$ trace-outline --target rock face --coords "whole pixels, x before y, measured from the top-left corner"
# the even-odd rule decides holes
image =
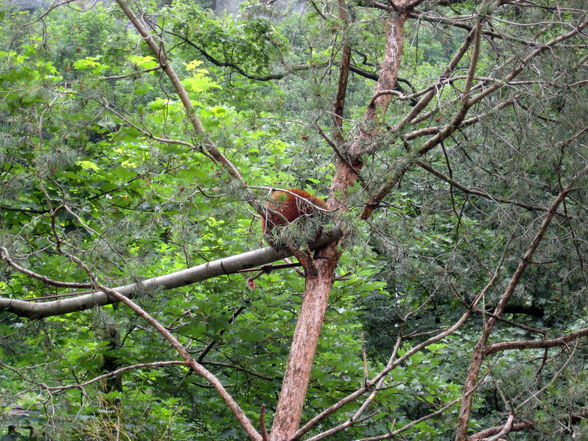
[[[239,6],[242,0],[216,0],[214,10],[216,15],[220,15],[224,14],[231,15],[237,15],[239,11]]]
[[[289,13],[298,13],[302,12],[304,8],[305,0],[267,0],[267,10],[263,10],[263,5],[257,13],[258,15],[272,19],[279,19],[280,14]],[[239,8],[243,0],[194,0],[203,7],[213,9],[216,15],[230,15],[235,16],[239,15]],[[16,10],[34,12],[40,9],[46,9],[53,3],[52,0],[7,0],[8,7]],[[171,0],[160,0],[160,3],[168,4]],[[113,0],[102,0],[103,3],[109,4]],[[271,10],[278,12],[275,16]]]
[[[11,8],[18,10],[32,12],[40,8],[45,8],[49,6],[51,2],[47,0],[8,0],[7,4]]]
[[[281,14],[288,13],[300,13],[304,10],[305,0],[264,0],[267,5],[267,10],[263,11],[263,6],[256,9],[256,13],[260,16],[266,17],[272,19],[278,18]],[[213,5],[212,8],[217,16],[225,14],[234,16],[239,15],[239,8],[243,0],[212,0]],[[272,10],[278,11],[277,15],[272,14]]]

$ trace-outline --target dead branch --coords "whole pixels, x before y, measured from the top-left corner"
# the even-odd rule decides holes
[[[556,347],[565,345],[570,342],[580,338],[588,336],[588,328],[584,328],[564,335],[558,338],[541,340],[522,340],[497,343],[487,346],[484,352],[486,356],[489,355],[507,350],[515,350],[532,349]]]
[[[579,173],[576,177],[572,179],[570,184],[561,191],[552,203],[528,249],[522,257],[508,285],[500,299],[494,311],[494,316],[489,318],[485,324],[477,344],[474,349],[471,361],[468,370],[464,390],[466,392],[475,387],[480,370],[485,357],[486,343],[497,322],[497,317],[501,316],[505,307],[513,293],[527,267],[531,264],[531,259],[542,240],[553,218],[558,207],[572,190],[574,182],[577,179],[588,171],[588,167]],[[471,412],[471,408],[473,395],[466,395],[461,406],[456,433],[456,441],[467,441],[467,428]]]

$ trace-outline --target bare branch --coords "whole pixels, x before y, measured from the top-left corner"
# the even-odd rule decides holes
[[[484,358],[487,341],[497,322],[497,317],[501,316],[507,303],[512,295],[522,276],[528,266],[531,262],[532,257],[540,244],[554,216],[557,209],[570,192],[575,181],[577,179],[588,171],[588,166],[572,179],[570,184],[560,192],[551,205],[544,218],[542,223],[527,250],[520,260],[519,264],[495,309],[494,314],[485,324],[482,332],[473,352],[464,387],[464,391],[467,392],[476,386],[477,380]],[[456,441],[467,441],[467,428],[471,412],[471,408],[473,395],[467,395],[462,402],[456,433]]]
[[[113,80],[117,80],[127,78],[136,78],[145,73],[148,73],[159,70],[163,67],[159,66],[156,66],[156,67],[151,68],[138,72],[133,72],[128,74],[116,75],[101,77],[102,80],[106,80],[108,81]]]
[[[499,83],[493,85],[476,95],[469,97],[462,95],[460,108],[453,117],[451,122],[438,131],[430,138],[416,151],[416,155],[423,156],[450,136],[463,125],[466,114],[472,106],[491,93],[495,92],[515,78],[529,63],[533,59],[549,48],[578,34],[588,25],[588,21],[583,23],[573,30],[567,33],[554,38],[527,56]],[[383,199],[399,181],[415,162],[415,158],[407,158],[403,163],[397,164],[397,168],[375,194],[371,196],[360,215],[360,219],[368,219]],[[468,75],[473,81],[473,76],[477,62],[477,55],[478,49],[474,48]],[[432,98],[435,92],[431,91],[421,99]],[[477,26],[476,39],[479,38],[481,27]],[[509,63],[515,63],[517,59],[513,58]],[[472,119],[472,123],[478,121]],[[404,117],[403,121],[408,120]]]
[[[470,307],[454,324],[443,331],[416,345],[399,358],[395,359],[391,357],[386,367],[378,373],[375,377],[368,381],[360,388],[350,394],[328,408],[324,410],[311,419],[301,428],[297,431],[293,441],[298,439],[325,418],[369,391],[374,389],[386,375],[398,366],[403,363],[415,354],[428,346],[441,340],[458,330],[467,320],[480,301],[494,285],[498,278],[502,264],[502,259],[488,282],[485,286],[476,296]]]
[[[580,338],[588,336],[588,328],[585,328],[566,334],[558,338],[541,340],[524,340],[504,342],[497,343],[487,346],[484,352],[486,356],[488,355],[507,350],[513,350],[532,349],[556,347],[565,345],[570,342]]]
[[[260,249],[213,261],[165,275],[114,288],[117,292],[131,298],[145,292],[158,289],[165,290],[180,287],[221,275],[232,274],[244,269],[264,265],[291,255],[286,249],[276,250],[270,246]],[[118,300],[99,290],[88,294],[82,295],[72,298],[46,302],[34,302],[0,297],[0,309],[33,319],[38,319],[51,316],[89,309],[99,306],[116,303]],[[341,235],[339,230],[325,234],[315,245],[310,245],[311,249],[323,246]],[[31,272],[31,276],[41,280],[46,276]]]
[[[520,411],[529,401],[534,400],[538,400],[538,396],[542,394],[546,390],[552,386],[565,370],[574,357],[577,349],[579,345],[579,341],[576,341],[576,343],[570,352],[567,358],[561,365],[558,370],[554,373],[550,379],[542,388],[535,392],[531,393],[529,397],[517,405],[515,410]]]
[[[386,439],[390,439],[395,437],[400,434],[410,429],[420,423],[436,416],[440,415],[459,402],[464,398],[460,396],[456,399],[449,402],[440,408],[436,411],[426,415],[411,422],[406,424],[398,429],[391,431],[387,434],[371,437],[366,438],[362,438],[357,441],[378,441]],[[312,437],[309,441],[314,439]]]
[[[472,194],[493,201],[521,207],[531,211],[540,211],[544,212],[548,210],[548,208],[535,205],[526,204],[518,201],[493,196],[486,192],[471,188],[465,187],[453,179],[443,174],[432,167],[428,164],[421,161],[415,161],[415,164],[432,174],[438,177],[452,186],[468,194]],[[555,213],[559,216],[566,217],[565,213],[558,211]]]
[[[136,303],[121,293],[116,290],[103,285],[98,281],[88,266],[77,257],[64,251],[60,247],[60,251],[70,260],[84,270],[90,279],[93,286],[110,297],[114,298],[128,306],[135,314],[143,319],[163,337],[178,352],[185,362],[193,371],[207,380],[214,388],[229,408],[242,427],[253,441],[262,441],[262,437],[254,427],[245,413],[238,404],[228,392],[217,377],[209,371],[192,357],[183,345],[158,321]]]
[[[322,433],[308,439],[307,441],[315,441],[330,435],[341,431],[361,421],[363,414],[369,405],[373,400],[387,377],[382,377],[378,382],[375,387],[356,412],[346,421]],[[388,362],[388,364],[392,363],[396,358],[402,339],[400,334],[397,339]],[[366,381],[367,379],[367,371],[366,373]]]
[[[143,24],[128,6],[125,0],[115,0],[152,51],[155,55],[158,61],[170,80],[183,105],[189,120],[196,134],[203,138],[206,138],[206,133],[187,93],[179,78],[168,59],[160,42],[156,41],[155,36],[147,30]],[[255,199],[249,190],[239,171],[211,141],[205,139],[202,145],[202,149],[234,179],[240,184],[245,195],[247,201],[260,215],[264,209]]]
[[[496,434],[501,433],[505,426],[501,425],[497,426],[483,430],[469,437],[469,441],[480,441]],[[523,431],[528,430],[532,428],[534,424],[530,421],[524,421],[520,423],[513,423],[510,429],[510,432]]]
[[[171,361],[163,361],[146,363],[142,363],[126,366],[96,377],[82,383],[62,386],[45,386],[45,389],[55,392],[59,392],[74,389],[81,389],[93,383],[120,375],[121,374],[133,370],[149,368],[149,369],[156,368],[178,365],[186,366],[186,361],[173,360]]]
[[[41,281],[49,285],[58,287],[75,288],[89,288],[93,286],[89,283],[67,282],[52,279],[43,275],[38,274],[23,267],[14,262],[10,257],[8,251],[4,246],[0,246],[0,259],[3,260],[10,266],[17,271],[28,276]]]
[[[170,35],[174,36],[195,49],[211,63],[219,67],[229,67],[244,77],[252,80],[263,81],[277,80],[283,78],[289,74],[314,68],[311,64],[306,64],[289,67],[286,72],[279,72],[266,75],[253,75],[248,73],[235,63],[218,60],[211,55],[202,47],[198,45],[186,37],[172,31],[163,29],[163,32]]]
[[[105,286],[101,286],[95,279],[93,283],[104,293],[115,298],[124,303],[159,332],[182,357],[187,365],[195,372],[207,380],[217,391],[251,439],[255,441],[262,441],[262,437],[253,426],[244,412],[218,379],[218,378],[200,364],[195,361],[181,344],[171,333],[149,314],[138,305],[122,294]]]
[[[400,121],[396,124],[392,130],[397,133],[401,131],[408,123],[414,123],[415,118],[420,114],[431,101],[438,92],[440,88],[450,75],[457,67],[459,63],[467,53],[467,52],[475,38],[476,35],[473,29],[466,37],[464,41],[444,70],[439,76],[438,81],[423,91],[419,92],[415,95],[425,94],[419,101],[415,107]]]
[[[512,427],[514,419],[514,415],[510,414],[507,419],[507,421],[500,432],[499,432],[493,436],[487,439],[487,441],[499,441],[502,436],[508,434],[512,429]]]
[[[470,106],[478,102],[490,94],[505,86],[522,72],[524,68],[528,65],[530,61],[552,47],[581,33],[586,26],[588,26],[588,21],[584,21],[571,31],[556,37],[532,51],[529,55],[519,62],[517,66],[500,82],[489,87],[485,90],[472,97],[469,101]],[[506,65],[516,63],[518,58],[513,57],[505,63]]]
[[[108,111],[116,116],[122,120],[128,125],[136,129],[142,134],[148,138],[161,143],[166,144],[170,144],[181,145],[189,148],[195,150],[199,151],[210,159],[214,161],[214,157],[205,150],[197,148],[194,144],[181,140],[164,138],[153,135],[152,133],[145,128],[135,123],[125,116],[125,115],[111,107],[106,100],[98,102]]]

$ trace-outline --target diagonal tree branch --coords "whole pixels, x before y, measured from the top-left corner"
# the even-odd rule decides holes
[[[490,355],[499,352],[507,350],[534,349],[562,346],[577,339],[588,336],[588,328],[584,328],[554,339],[536,340],[523,340],[503,342],[488,345],[484,351],[485,355]]]
[[[112,288],[124,296],[131,298],[153,290],[166,290],[184,286],[221,275],[232,274],[244,269],[261,266],[291,255],[286,249],[278,250],[271,247],[267,247],[216,260],[169,274],[152,278],[126,285]],[[119,302],[118,298],[110,296],[102,290],[71,298],[45,302],[36,302],[0,297],[0,310],[8,311],[20,316],[36,319],[89,309]],[[70,287],[86,287],[91,284],[55,281],[45,276],[35,273],[20,266],[15,266],[6,249],[2,248],[0,252],[0,257],[18,271],[49,284]],[[325,234],[315,245],[310,247],[312,250],[336,239],[341,234],[338,230]]]
[[[545,212],[549,208],[527,204],[522,202],[504,198],[496,197],[486,192],[479,190],[463,186],[463,185],[451,178],[438,171],[428,164],[422,161],[415,161],[415,164],[446,182],[465,193],[475,195],[493,201],[521,207],[531,211],[541,211]],[[568,217],[562,211],[556,211],[556,215],[564,217]]]
[[[460,97],[461,105],[449,124],[445,126],[425,142],[412,156],[397,164],[397,168],[381,187],[372,195],[361,213],[360,218],[365,219],[369,218],[378,205],[414,164],[417,156],[423,156],[450,136],[466,122],[465,117],[471,107],[490,94],[502,88],[517,76],[536,57],[555,45],[571,38],[578,34],[588,25],[588,21],[583,22],[571,31],[556,37],[533,51],[516,65],[501,81],[489,87],[476,95],[470,96],[470,92],[475,88],[472,87],[480,40],[482,16],[476,28],[476,43],[467,76],[472,79],[467,81],[468,85]],[[509,63],[515,63],[516,59],[512,58]],[[422,98],[428,98],[428,94]],[[417,105],[415,109],[421,107]]]
[[[208,155],[227,172],[229,176],[239,183],[245,194],[246,201],[252,206],[257,213],[262,214],[264,210],[262,206],[248,189],[247,185],[240,173],[237,169],[209,138],[208,140],[202,124],[198,117],[190,99],[178,76],[166,55],[161,41],[157,41],[155,37],[144,25],[128,6],[125,0],[115,0],[119,6],[144,40],[156,57],[160,65],[170,80],[183,105],[189,120],[196,134],[203,139],[202,146],[202,151]]]
[[[162,325],[146,311],[130,299],[119,292],[99,284],[90,271],[81,261],[73,256],[70,256],[73,260],[84,268],[91,279],[94,286],[107,295],[115,298],[129,307],[137,315],[143,319],[169,342],[172,347],[178,352],[188,366],[196,373],[204,378],[213,386],[232,412],[235,417],[253,441],[262,441],[262,437],[254,427],[245,413],[234,399],[228,392],[216,376],[195,360],[178,340]]]
[[[473,353],[468,370],[464,387],[465,397],[462,402],[457,426],[455,440],[458,441],[466,441],[468,437],[467,432],[473,398],[473,394],[468,395],[467,392],[473,389],[477,383],[478,376],[485,357],[486,346],[488,339],[505,308],[527,267],[531,264],[531,260],[543,238],[559,206],[564,200],[572,189],[576,180],[588,171],[588,166],[573,178],[568,186],[562,189],[551,205],[544,218],[536,234],[524,255],[522,256],[518,266],[513,275],[507,287],[501,297],[495,309],[493,314],[484,325],[483,330],[475,347]]]
[[[303,435],[318,424],[324,419],[368,392],[374,389],[376,385],[394,369],[403,363],[415,354],[430,345],[442,340],[452,334],[463,326],[472,314],[478,304],[495,284],[499,276],[501,267],[503,263],[501,260],[484,288],[477,294],[469,308],[456,322],[444,330],[411,348],[400,357],[396,358],[390,357],[388,363],[385,368],[368,381],[366,381],[364,385],[316,415],[297,431],[293,440],[297,440]]]

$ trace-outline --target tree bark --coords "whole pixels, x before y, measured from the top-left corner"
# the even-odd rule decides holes
[[[315,260],[312,274],[307,270],[304,298],[295,331],[294,337],[270,435],[269,441],[286,441],[294,436],[300,423],[317,343],[328,302],[328,297],[333,283],[334,271],[341,254],[337,247],[337,243],[331,243],[321,251],[321,258]],[[346,195],[348,190],[356,181],[362,165],[361,155],[371,150],[371,145],[378,132],[378,120],[385,114],[392,99],[390,92],[395,86],[399,70],[403,44],[403,28],[409,9],[402,11],[391,11],[386,21],[386,49],[374,95],[365,112],[362,128],[346,153],[347,157],[338,159],[336,173],[330,189],[329,208],[337,208],[342,212],[346,211]],[[343,103],[340,96],[337,102]]]
[[[300,422],[317,344],[328,302],[328,298],[333,282],[333,265],[329,262],[322,262],[317,264],[317,276],[306,278],[304,298],[295,330],[289,357],[269,441],[281,441],[289,439],[295,434]]]
[[[571,185],[562,189],[550,207],[538,231],[526,252],[522,257],[506,289],[497,305],[493,316],[484,324],[482,332],[476,345],[468,368],[464,389],[464,397],[461,404],[455,438],[455,441],[467,441],[468,437],[467,432],[469,420],[471,415],[474,393],[470,393],[476,388],[480,371],[485,358],[485,353],[490,335],[496,324],[503,313],[506,306],[526,269],[531,263],[531,259],[543,238],[558,208],[572,188]]]
[[[222,275],[235,273],[241,270],[262,266],[291,255],[289,251],[285,249],[276,250],[272,246],[212,261],[176,272],[113,288],[130,299],[149,291],[173,289]],[[0,297],[0,310],[9,311],[19,316],[37,319],[90,309],[99,306],[117,303],[119,301],[101,290],[89,293],[51,301],[30,301]],[[40,279],[51,285],[59,286],[44,276],[25,269],[16,264],[8,254],[8,249],[0,247],[0,260],[4,260],[17,271],[27,274],[34,278]],[[315,245],[311,244],[310,249],[321,246],[338,238],[341,233],[338,229],[324,234]]]

